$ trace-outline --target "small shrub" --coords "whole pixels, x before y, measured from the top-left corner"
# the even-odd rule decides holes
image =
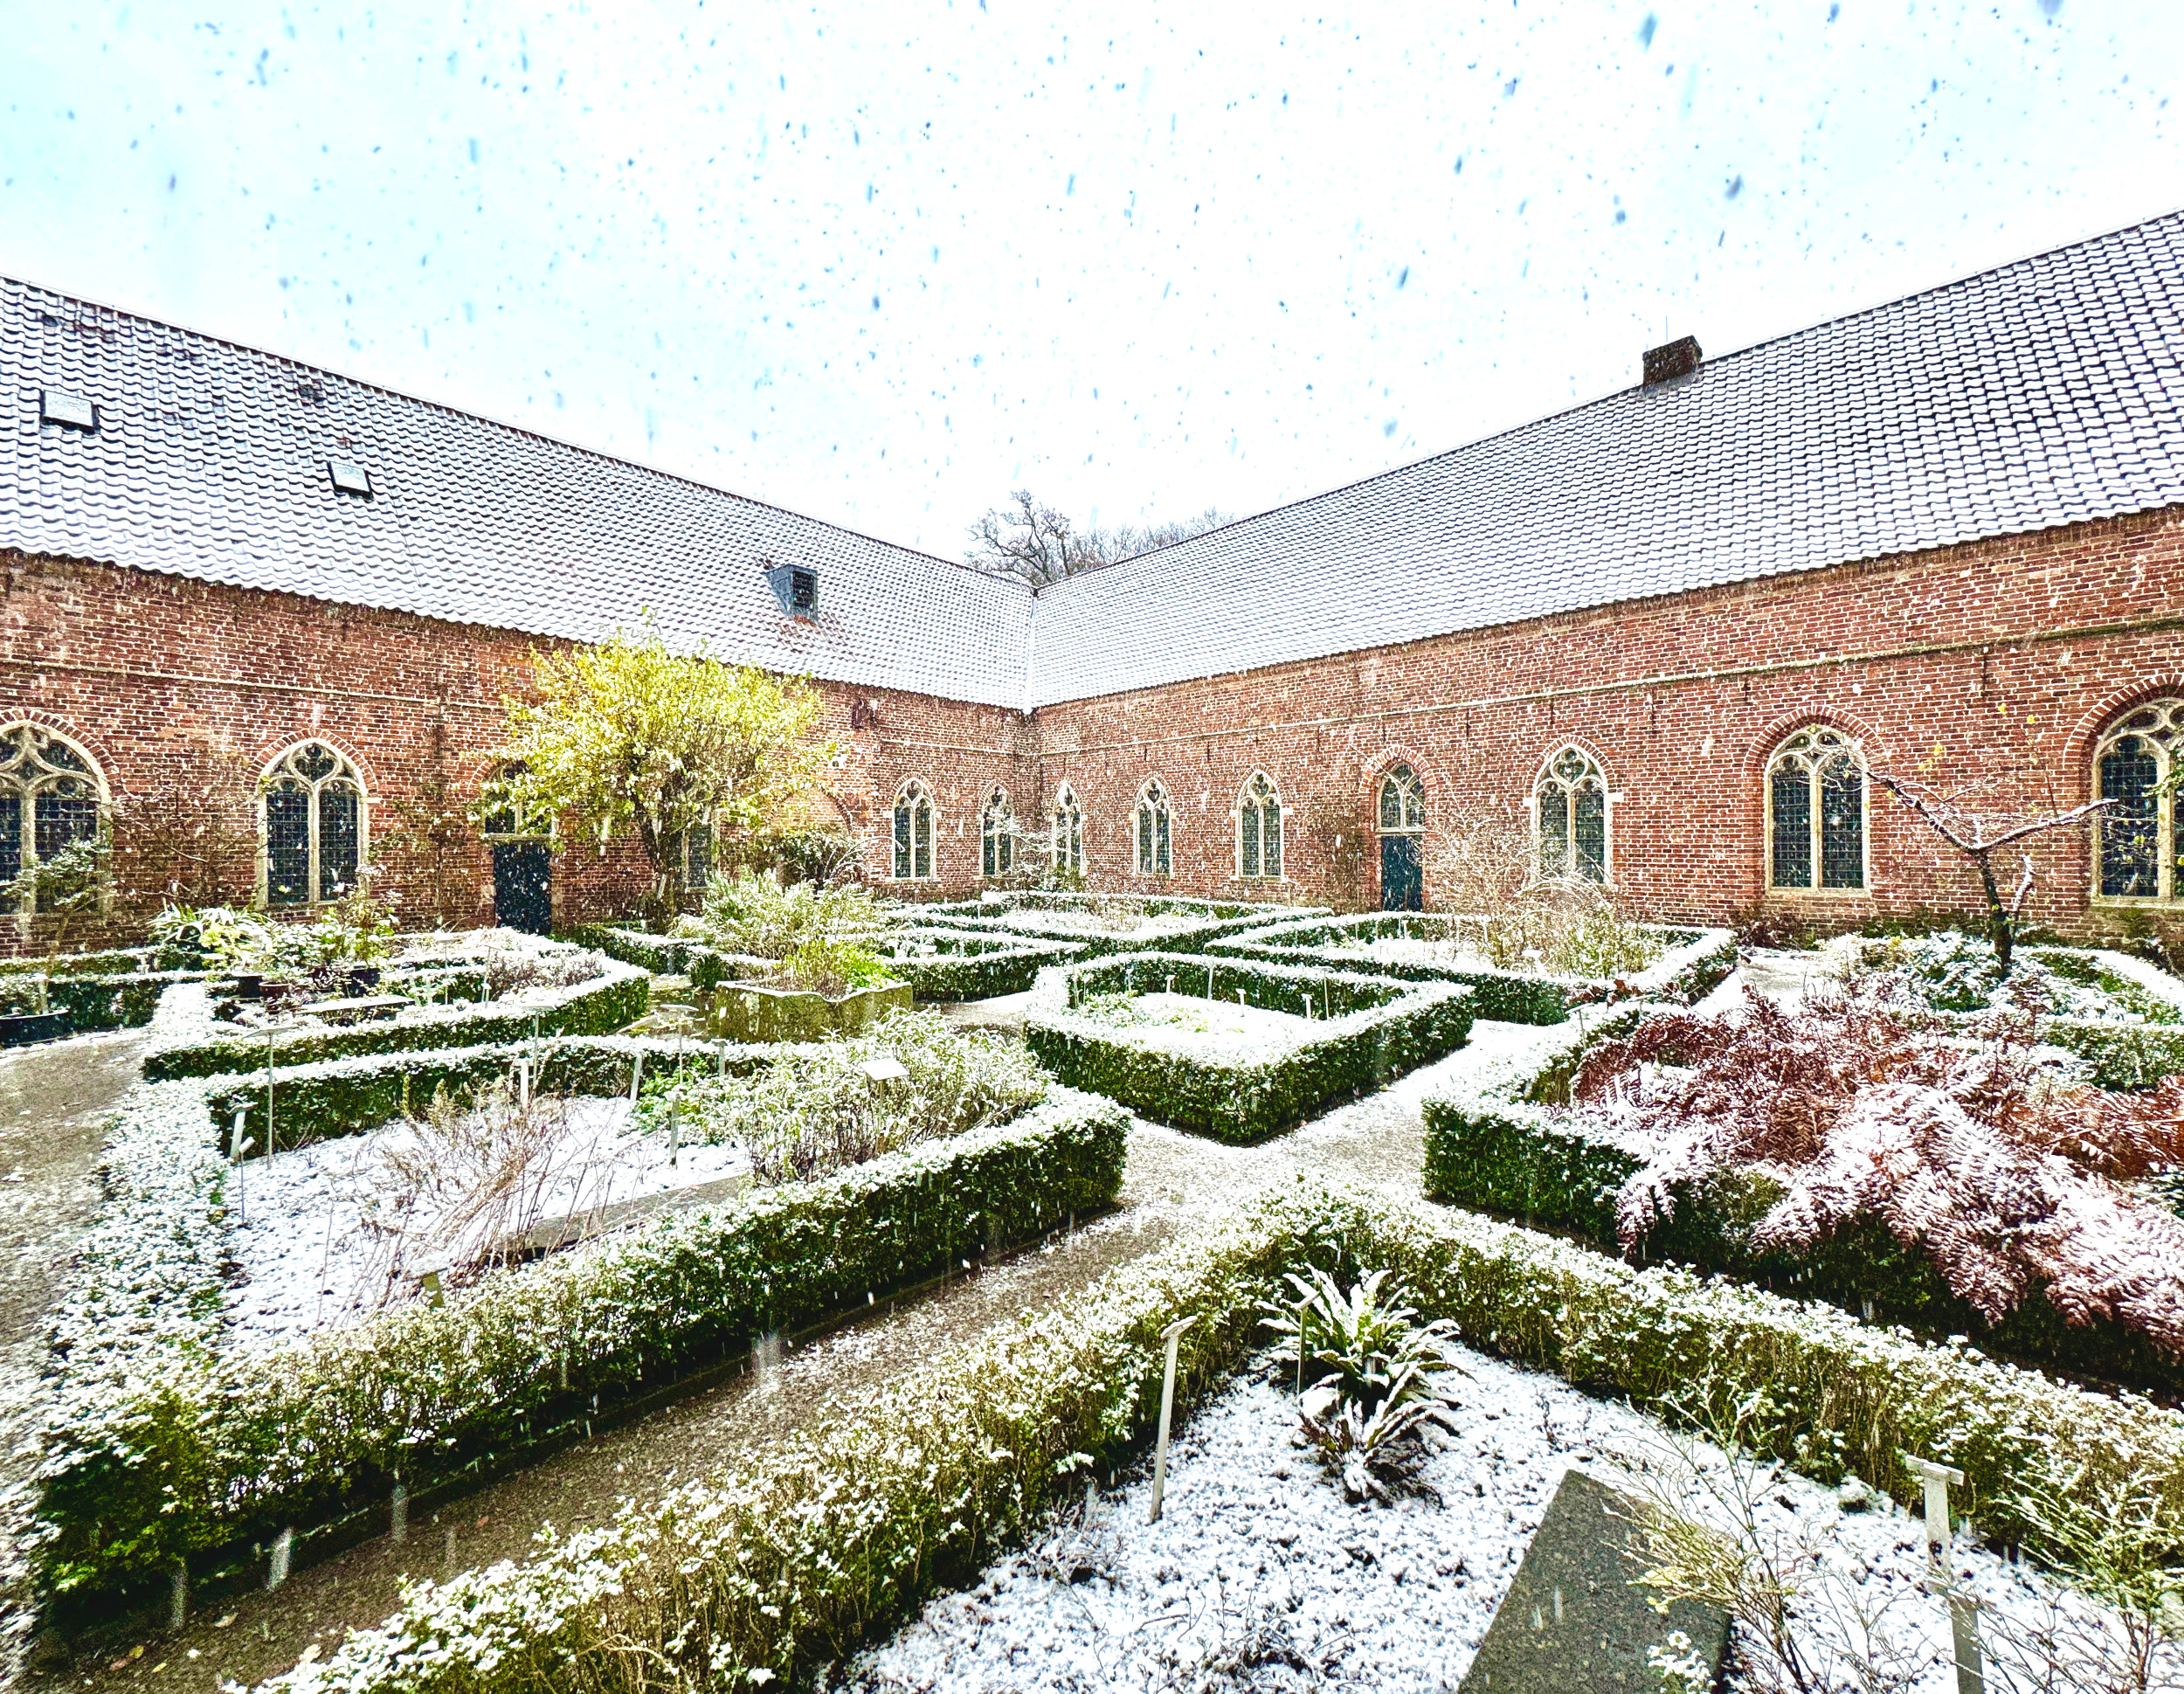
[[[261,958],[272,948],[271,925],[253,912],[229,906],[197,907],[169,904],[150,920],[148,937],[156,951],[155,964],[161,970],[204,970],[228,972],[243,967],[245,961]]]
[[[1366,1273],[1346,1294],[1328,1272],[1315,1267],[1306,1276],[1287,1275],[1291,1300],[1265,1305],[1265,1326],[1285,1338],[1277,1358],[1299,1359],[1300,1378],[1310,1366],[1323,1372],[1302,1394],[1302,1436],[1351,1500],[1391,1501],[1400,1492],[1433,1493],[1421,1479],[1430,1428],[1451,1428],[1452,1377],[1462,1373],[1447,1357],[1455,1330],[1445,1321],[1418,1326],[1414,1309],[1398,1304],[1386,1269]]]
[[[665,1132],[668,1111],[676,1111],[685,1137],[719,1144],[739,1143],[750,1150],[756,1179],[768,1184],[805,1179],[919,1143],[1012,1120],[1045,1096],[1044,1075],[1019,1045],[979,1032],[957,1030],[936,1013],[895,1013],[884,1018],[861,1037],[798,1049],[746,1077],[721,1080],[695,1070],[661,1078],[644,1090],[639,1123],[648,1130]],[[878,1082],[864,1067],[892,1058],[909,1074],[899,1081]]]
[[[1439,904],[1478,921],[1477,944],[1482,957],[1496,968],[1539,970],[1601,978],[1625,976],[1644,969],[1662,951],[1658,939],[1622,916],[1611,889],[1582,875],[1541,875],[1530,816],[1522,810],[1489,804],[1459,810],[1439,833],[1434,848],[1434,882]]]
[[[798,944],[783,960],[778,979],[792,987],[836,999],[854,991],[875,986],[889,979],[885,965],[876,957],[861,946],[814,936]]]
[[[801,881],[785,888],[769,875],[715,876],[707,889],[701,916],[684,923],[698,937],[723,952],[783,961],[810,943],[852,944],[874,940],[887,930],[887,920],[871,896],[858,887],[818,888]]]

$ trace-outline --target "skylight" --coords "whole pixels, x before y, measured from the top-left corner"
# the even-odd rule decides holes
[[[327,463],[333,487],[339,491],[369,496],[373,493],[370,479],[365,468],[353,462],[338,459],[330,459]]]
[[[49,389],[42,391],[40,399],[40,421],[87,432],[95,432],[98,426],[97,409],[93,402],[83,397],[63,391]]]

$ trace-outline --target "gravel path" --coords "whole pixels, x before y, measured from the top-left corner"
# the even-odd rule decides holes
[[[24,1445],[37,1421],[36,1397],[45,1360],[45,1319],[66,1271],[75,1239],[93,1213],[99,1197],[97,1170],[107,1110],[135,1079],[143,1033],[133,1030],[0,1053],[0,1689],[11,1685],[18,1670],[27,1618],[11,1598],[23,1572],[18,1556],[26,1503],[24,1489],[34,1459]]]
[[[1143,1122],[1133,1127],[1124,1190],[1118,1210],[1061,1238],[787,1352],[778,1372],[739,1377],[555,1455],[435,1513],[418,1513],[404,1544],[382,1537],[293,1575],[278,1594],[248,1594],[208,1606],[183,1634],[105,1647],[69,1667],[47,1666],[49,1688],[215,1691],[229,1677],[248,1683],[287,1668],[314,1642],[328,1649],[347,1628],[377,1624],[394,1608],[404,1575],[435,1577],[502,1558],[522,1558],[542,1523],[570,1527],[609,1519],[623,1499],[651,1497],[738,1450],[792,1428],[833,1394],[888,1378],[998,1322],[1066,1297],[1114,1266],[1158,1248],[1219,1205],[1303,1169],[1417,1193],[1424,1147],[1418,1103],[1428,1089],[1489,1057],[1541,1039],[1540,1029],[1481,1022],[1467,1048],[1259,1148],[1234,1149]]]

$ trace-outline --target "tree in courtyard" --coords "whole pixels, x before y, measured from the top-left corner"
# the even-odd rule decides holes
[[[807,683],[715,660],[703,648],[688,654],[671,652],[650,621],[638,636],[621,632],[597,645],[536,658],[537,699],[505,701],[508,743],[498,752],[508,774],[494,785],[490,803],[564,817],[601,842],[625,830],[635,832],[653,870],[648,916],[657,922],[674,910],[686,842],[698,831],[733,839],[760,828],[778,806],[805,790],[840,757],[837,747],[814,736],[821,702]]]
[[[966,562],[985,571],[1021,577],[1036,587],[1050,584],[1084,570],[1189,540],[1228,521],[1226,515],[1210,507],[1198,517],[1151,526],[1126,526],[1106,531],[1095,525],[1079,528],[1062,512],[1040,505],[1031,490],[1014,491],[1010,507],[991,509],[970,530],[974,543],[965,555]]]

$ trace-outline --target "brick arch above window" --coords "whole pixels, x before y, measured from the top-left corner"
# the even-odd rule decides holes
[[[1830,703],[1800,708],[1780,714],[1763,726],[1745,743],[1743,754],[1745,776],[1752,779],[1763,776],[1784,742],[1800,730],[1813,726],[1826,726],[1840,731],[1859,744],[1870,765],[1888,766],[1890,756],[1887,738],[1870,719]]]
[[[2131,701],[2112,713],[2091,749],[2090,763],[2094,797],[2111,803],[2094,818],[2094,897],[2104,902],[2173,904],[2184,897],[2184,808],[2178,806],[2177,783],[2184,772],[2184,689]]]
[[[2153,674],[2110,691],[2078,716],[2065,739],[2063,755],[2071,769],[2087,771],[2090,798],[2098,798],[2098,777],[2090,768],[2098,743],[2108,736],[2115,723],[2133,708],[2162,696],[2184,696],[2184,671]]]

